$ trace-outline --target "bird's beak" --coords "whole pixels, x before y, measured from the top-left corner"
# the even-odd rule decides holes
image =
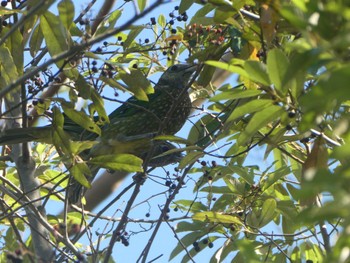
[[[185,71],[185,74],[190,74],[194,73],[197,69],[198,65],[189,65],[188,68],[187,68],[183,71]]]

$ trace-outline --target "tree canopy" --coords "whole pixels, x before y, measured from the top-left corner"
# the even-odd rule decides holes
[[[133,250],[132,261],[145,262],[155,261],[194,262],[201,257],[213,262],[350,262],[350,224],[349,130],[350,72],[350,1],[285,1],[182,0],[175,3],[159,0],[90,1],[83,4],[67,0],[56,1],[38,0],[16,1],[1,1],[0,63],[1,130],[0,221],[0,261],[19,262],[55,261],[98,262],[120,261],[117,250],[125,250],[141,235],[148,237],[137,241],[139,251]],[[153,154],[102,154],[87,160],[85,153],[92,149],[111,118],[110,113],[122,104],[126,105],[128,96],[147,102],[154,92],[153,84],[168,67],[180,63],[197,64],[197,69],[190,82],[191,114],[184,128],[178,134],[163,134],[151,139],[172,143],[159,157],[182,153],[180,163],[155,169],[148,168]],[[15,131],[30,131],[31,127],[51,125],[43,139],[29,144],[20,140]],[[73,179],[90,189],[79,205],[69,205],[67,195]],[[170,253],[163,255],[162,244],[156,239],[163,225],[169,229],[175,244]],[[115,192],[112,201],[91,212],[128,173],[133,173],[133,181]],[[94,186],[89,180],[91,164],[107,169]],[[145,187],[156,184],[153,195],[145,195]],[[60,207],[63,211],[60,215],[50,212],[52,207]]]

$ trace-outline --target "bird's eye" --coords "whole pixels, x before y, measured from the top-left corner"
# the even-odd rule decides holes
[[[175,65],[171,67],[171,71],[177,71],[178,70],[178,66],[176,65]]]
[[[171,149],[167,146],[163,145],[162,147],[161,145],[162,151],[163,152],[165,152],[170,150]]]

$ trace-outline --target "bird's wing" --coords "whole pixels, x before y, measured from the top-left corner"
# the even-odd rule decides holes
[[[158,97],[159,97],[161,93],[160,92],[156,92],[148,95],[149,101],[141,101],[134,97],[129,98],[128,100],[115,110],[109,115],[110,123],[111,121],[112,124],[114,119],[125,118],[129,117],[141,112],[144,112],[145,109],[150,109],[151,104],[152,101],[156,101]]]

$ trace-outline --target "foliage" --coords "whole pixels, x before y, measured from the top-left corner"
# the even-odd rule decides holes
[[[22,213],[33,213],[48,234],[57,253],[51,260],[81,260],[86,256],[92,261],[109,260],[117,241],[128,247],[133,238],[126,231],[135,222],[143,225],[143,231],[150,234],[139,253],[139,261],[145,262],[162,224],[168,225],[178,242],[168,257],[173,261],[193,262],[203,254],[209,262],[300,262],[348,262],[350,241],[349,178],[349,105],[350,93],[346,86],[350,78],[349,50],[350,42],[350,3],[346,1],[241,1],[215,0],[203,1],[183,0],[167,16],[159,6],[165,6],[164,1],[134,1],[135,15],[127,14],[133,3],[129,0],[114,9],[107,6],[102,20],[89,19],[87,12],[79,13],[71,0],[57,2],[53,1],[29,1],[25,4],[13,1],[0,11],[2,22],[0,45],[0,96],[5,102],[1,116],[9,127],[28,127],[38,119],[52,125],[49,143],[34,143],[32,148],[3,147],[1,186],[1,251],[6,251],[8,260],[32,260],[43,255],[32,242],[33,237],[23,238],[27,224],[33,226]],[[133,94],[137,99],[146,101],[154,91],[147,76],[161,72],[168,66],[183,60],[201,65],[193,84],[191,96],[195,107],[189,131],[158,138],[179,143],[179,149],[171,149],[169,154],[183,150],[184,154],[173,177],[163,169],[154,176],[140,176],[147,167],[147,157],[142,166],[140,158],[128,154],[96,156],[89,163],[120,171],[138,172],[130,185],[121,190],[112,203],[105,206],[99,214],[86,214],[77,206],[73,212],[58,215],[46,214],[42,209],[52,202],[66,206],[65,190],[71,177],[88,187],[89,162],[81,156],[97,142],[89,140],[99,137],[103,126],[109,123],[107,103],[123,103],[122,93]],[[149,204],[157,194],[148,199],[142,195],[141,184],[153,179],[166,187],[158,194],[165,196],[156,220],[133,218],[136,197],[143,196],[139,204]],[[113,216],[106,218],[116,224],[98,235],[97,241],[92,240],[90,233],[95,232],[94,223],[103,218],[102,213],[112,206],[117,207],[120,218]],[[41,183],[28,191],[23,180],[22,155],[35,161],[35,176]],[[228,82],[215,79],[214,71],[229,75]],[[40,189],[39,204],[29,193]],[[78,241],[82,236],[90,238],[90,242]],[[186,187],[192,192],[179,197]],[[91,253],[82,253],[81,247],[88,248]],[[127,198],[127,205],[121,205],[122,198]],[[123,197],[132,188],[131,197]],[[102,246],[102,239],[107,239],[108,245]],[[71,133],[64,129],[67,125],[72,128]],[[155,9],[158,17],[149,15]],[[148,21],[143,24],[137,21],[141,18]],[[8,160],[15,161],[15,168]]]

